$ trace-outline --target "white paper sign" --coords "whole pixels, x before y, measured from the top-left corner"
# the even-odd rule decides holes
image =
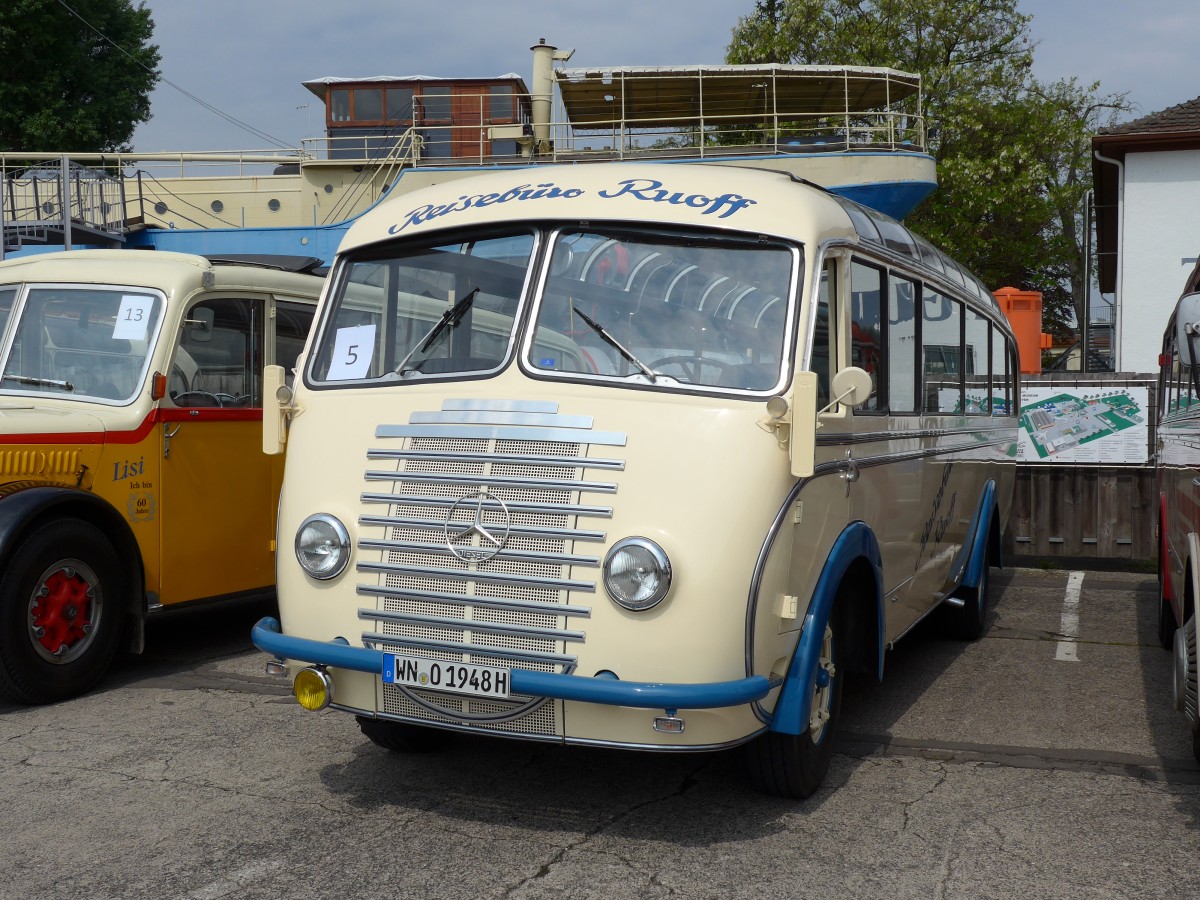
[[[330,380],[343,380],[360,379],[366,377],[372,361],[376,332],[376,324],[339,328],[335,337],[335,344],[327,377]]]
[[[113,340],[122,339],[139,341],[145,340],[153,311],[154,298],[147,295],[123,295],[112,335]]]

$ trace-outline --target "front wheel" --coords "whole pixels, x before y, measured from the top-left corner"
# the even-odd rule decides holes
[[[806,728],[798,735],[767,731],[746,746],[746,763],[748,776],[758,789],[772,795],[801,799],[811,796],[822,783],[831,762],[836,729],[840,717],[841,699],[844,676],[839,669],[843,656],[842,645],[849,637],[840,612],[843,604],[837,603],[823,637],[811,701],[810,717]]]
[[[127,587],[117,552],[102,532],[93,525],[79,520],[63,520],[41,526],[20,544],[0,578],[0,696],[18,703],[37,704],[54,702],[87,692],[101,680],[113,659],[119,643],[122,598],[126,596]]]

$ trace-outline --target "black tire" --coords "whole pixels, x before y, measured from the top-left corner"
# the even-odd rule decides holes
[[[961,588],[955,595],[965,603],[961,608],[950,607],[949,630],[952,637],[966,641],[975,641],[986,632],[986,621],[990,592],[990,566],[986,560],[981,571],[979,584],[973,588]]]
[[[402,723],[375,719],[356,715],[356,720],[363,735],[377,745],[392,752],[411,753],[430,753],[442,750],[453,740],[453,734],[447,731]]]
[[[1194,758],[1200,763],[1200,728],[1193,728],[1192,733],[1192,747]]]
[[[809,726],[798,735],[767,731],[745,746],[745,760],[747,775],[756,788],[768,794],[796,799],[804,799],[812,795],[821,785],[831,762],[840,713],[846,654],[841,647],[849,638],[844,615],[845,604],[839,595],[827,627],[819,668],[830,673],[828,685],[814,687],[813,712]],[[824,721],[817,726],[817,717],[823,711],[825,715]]]
[[[11,701],[30,705],[55,702],[85,693],[97,685],[107,671],[118,648],[122,622],[122,605],[128,595],[124,570],[114,546],[98,528],[81,520],[59,520],[40,527],[20,543],[0,577],[0,696]]]

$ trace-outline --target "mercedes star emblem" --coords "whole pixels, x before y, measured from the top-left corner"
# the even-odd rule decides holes
[[[483,562],[496,556],[504,547],[508,539],[511,526],[511,515],[504,502],[488,491],[486,486],[481,486],[475,493],[462,497],[449,510],[445,524],[445,541],[450,552],[459,559],[468,562]],[[463,529],[458,527],[462,524],[452,522],[456,512],[460,507],[474,504],[474,515],[472,523]],[[503,515],[503,523],[484,523],[484,511],[500,511]],[[470,541],[477,534],[479,544],[470,543],[464,544],[463,540]]]

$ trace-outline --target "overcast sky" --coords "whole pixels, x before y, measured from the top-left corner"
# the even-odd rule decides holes
[[[321,76],[428,75],[451,77],[494,76],[513,72],[529,80],[532,58],[528,48],[542,38],[563,49],[574,49],[573,66],[670,65],[720,64],[737,18],[753,10],[754,0],[607,0],[603,3],[574,0],[457,0],[418,3],[401,0],[344,0],[317,4],[306,0],[145,0],[155,22],[154,42],[160,46],[162,80],[152,96],[152,119],[136,130],[132,144],[137,151],[261,149],[298,146],[302,137],[318,137],[323,131],[323,105],[300,84]],[[1195,41],[1194,0],[1021,0],[1021,9],[1033,15],[1032,34],[1036,41],[1035,74],[1044,81],[1076,76],[1084,83],[1101,82],[1101,93],[1127,92],[1140,116],[1200,97],[1200,52]],[[243,129],[189,98],[187,94],[281,142],[278,146]]]

